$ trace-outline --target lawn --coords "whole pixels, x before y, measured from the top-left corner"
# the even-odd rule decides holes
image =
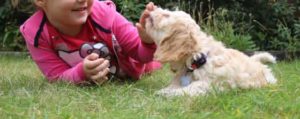
[[[154,73],[153,75],[144,76],[142,80],[135,82],[109,82],[101,86],[81,87],[72,85],[65,83],[59,83],[49,84],[43,77],[36,66],[28,56],[0,56],[0,117],[4,119],[13,118],[61,118],[80,119],[85,118],[118,119],[129,118],[146,119],[150,118],[157,119],[172,119],[195,118],[199,119],[204,118],[221,119],[244,118],[300,118],[300,60],[279,62],[278,64],[272,65],[273,70],[279,80],[278,84],[260,89],[244,90],[239,89],[221,93],[212,93],[207,96],[191,97],[183,97],[167,98],[154,95],[154,92],[162,88],[167,85],[172,74],[167,70],[167,66],[163,69]]]

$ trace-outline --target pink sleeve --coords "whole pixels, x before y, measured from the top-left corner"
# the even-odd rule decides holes
[[[156,48],[156,45],[154,44],[148,44],[142,43],[142,42],[140,38],[136,27],[122,16],[118,13],[116,13],[114,21],[112,26],[112,30],[116,37],[122,49],[122,53],[131,57],[141,62],[145,63],[149,62],[153,60],[153,55]]]
[[[61,80],[73,83],[79,83],[84,80],[85,76],[83,72],[83,66],[82,62],[73,67],[72,68],[68,65],[62,60],[61,60],[53,50],[49,48],[41,47],[37,48],[32,45],[29,43],[27,43],[27,47],[33,59],[38,66],[42,72],[50,82]]]

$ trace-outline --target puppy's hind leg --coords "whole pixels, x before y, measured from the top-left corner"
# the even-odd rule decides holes
[[[270,84],[276,84],[277,80],[273,74],[272,73],[271,69],[267,68],[265,69],[264,70],[264,74],[266,81]]]

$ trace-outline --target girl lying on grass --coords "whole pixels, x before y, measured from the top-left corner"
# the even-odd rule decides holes
[[[34,61],[42,72],[50,82],[61,80],[76,84],[89,83],[94,83],[101,84],[111,78],[117,77],[123,79],[128,78],[139,79],[143,74],[154,70],[160,68],[160,63],[153,61],[153,56],[156,46],[151,38],[145,33],[144,29],[145,19],[149,16],[149,12],[156,7],[153,3],[149,3],[141,16],[139,23],[134,26],[116,11],[115,4],[111,1],[85,0],[34,0],[34,4],[39,8],[20,28],[22,34],[26,41],[27,47]]]

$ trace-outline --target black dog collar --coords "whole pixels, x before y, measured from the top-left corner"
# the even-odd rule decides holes
[[[201,57],[197,57],[195,60],[194,58],[190,67],[188,67],[188,72],[190,72],[194,71],[194,70],[199,68],[205,64],[207,60],[206,61],[207,57],[205,54],[201,53]]]

